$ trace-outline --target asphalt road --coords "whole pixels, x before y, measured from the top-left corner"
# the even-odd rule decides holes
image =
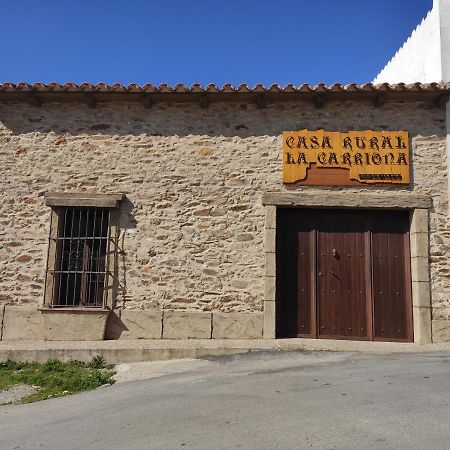
[[[181,373],[174,373],[174,364],[167,374],[161,374],[161,365],[151,379],[121,383],[92,392],[32,404],[0,407],[0,449],[7,449],[209,449],[450,449],[450,353],[402,354],[377,355],[373,354],[335,353],[266,352],[214,359],[191,364],[185,369],[182,361],[178,363]]]

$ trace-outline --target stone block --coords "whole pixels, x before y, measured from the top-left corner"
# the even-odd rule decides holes
[[[275,253],[276,247],[276,230],[274,229],[265,229],[265,252],[268,253]]]
[[[430,286],[429,282],[413,281],[412,284],[412,300],[413,306],[422,307],[431,307],[430,292]]]
[[[428,209],[415,209],[412,213],[410,229],[410,234],[417,233],[428,233],[429,229],[428,220]]]
[[[276,289],[276,277],[274,276],[266,276],[265,279],[264,284],[265,282],[265,288],[264,301],[275,301]]]
[[[411,257],[429,257],[429,241],[428,237],[429,237],[428,233],[414,233],[410,235],[410,239]]]
[[[112,310],[109,315],[106,326],[105,335],[105,340],[115,340],[120,338],[123,332],[127,330],[120,318],[121,310]]]
[[[122,339],[161,339],[162,335],[162,312],[158,311],[144,310],[122,310],[120,316],[121,322],[125,328],[120,337]]]
[[[432,320],[432,337],[433,343],[450,342],[450,320]]]
[[[276,254],[274,253],[266,253],[265,256],[265,273],[266,277],[270,276],[271,277],[275,277],[276,275]]]
[[[264,326],[263,335],[264,339],[274,339],[276,332],[275,328],[276,324],[276,302],[272,301],[264,302]]]
[[[374,193],[364,192],[364,193],[344,191],[338,192],[331,192],[315,191],[309,192],[303,191],[301,192],[267,192],[263,193],[262,200],[263,205],[297,206],[312,207],[334,207],[338,206],[357,208],[381,208],[410,209],[418,208],[423,211],[432,206],[430,195],[397,192],[392,194],[384,193]]]
[[[163,339],[211,339],[211,313],[199,312],[169,311],[163,311]]]
[[[265,205],[265,228],[268,229],[276,229],[276,206],[271,205],[267,205],[266,207]]]
[[[36,306],[5,306],[3,321],[3,329],[2,340],[43,340],[44,338],[42,315]]]
[[[263,334],[263,313],[213,313],[212,318],[212,339],[261,339]]]
[[[421,307],[413,307],[413,316],[414,338],[414,342],[421,344],[427,344],[432,342],[431,337],[431,308]]]
[[[86,341],[95,341],[104,339],[105,332],[109,311],[72,311],[41,311],[44,331],[44,339],[52,341],[64,340],[71,341],[85,340]]]
[[[429,282],[429,262],[428,257],[411,257],[411,277],[412,281],[425,282]]]

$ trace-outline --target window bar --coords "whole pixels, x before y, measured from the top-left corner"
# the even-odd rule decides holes
[[[97,250],[96,267],[96,271],[100,273],[101,263],[101,259],[102,255],[101,255],[103,243],[103,241],[100,241],[100,245],[99,245]],[[95,293],[94,300],[94,304],[97,304],[100,292],[99,293],[100,286],[99,282],[100,274],[97,274],[96,278]],[[103,235],[103,225],[104,215],[104,211],[102,208],[101,212],[100,231],[100,235]]]
[[[58,230],[52,230],[56,217],[51,216],[50,225],[49,247],[47,251],[47,260],[46,277],[44,285],[44,304],[57,307],[72,307],[76,306],[91,307],[107,307],[111,273],[110,269],[112,242],[110,223],[111,219],[111,211],[106,208],[86,208],[68,207],[60,210],[58,217]],[[52,265],[52,249],[50,249],[50,241],[55,242],[56,247]],[[48,298],[50,294],[46,289],[52,290],[52,299]],[[52,276],[53,286],[49,286],[50,280]]]
[[[55,273],[56,274],[60,273],[65,274],[73,274],[77,273],[78,274],[82,274],[83,272],[83,270],[74,271],[74,270],[69,271],[69,270],[56,271],[50,270],[51,273]],[[98,271],[94,271],[91,273],[96,274],[104,274],[104,271],[100,271],[102,270]]]
[[[108,290],[110,271],[109,262],[110,264],[110,243],[111,237],[110,233],[111,229],[110,222],[111,210],[108,210],[107,232],[106,251],[106,256],[104,280],[103,292],[102,307],[106,309],[107,303],[107,298]]]
[[[96,225],[97,209],[93,209],[93,220],[92,229],[91,236],[92,234],[91,247],[90,257],[89,268],[90,272],[89,275],[88,296],[88,303],[91,303],[91,296],[92,278],[94,270],[93,265],[93,257],[95,250],[95,242],[94,238],[96,235]]]
[[[81,225],[82,209],[78,209],[79,213],[78,228],[78,235],[76,239],[75,238],[76,244],[76,246],[75,251],[76,249],[75,258],[75,269],[73,293],[72,299],[72,303],[71,307],[76,305],[77,279],[77,274],[79,266],[79,258],[81,239]],[[78,305],[80,304],[81,298],[79,298],[78,301]],[[81,284],[80,282],[80,286],[81,288]]]
[[[58,292],[56,296],[56,291],[53,297],[53,304],[61,305],[62,301],[61,294],[62,274],[58,274]],[[63,271],[64,265],[64,260],[66,248],[66,242],[65,240],[62,242],[61,255],[58,268]],[[65,238],[66,234],[67,219],[68,211],[66,207],[64,217],[64,221],[60,229],[62,229],[64,238]],[[56,240],[57,245],[60,243]],[[69,259],[70,257],[70,251],[69,253]],[[58,239],[58,237],[55,238]],[[70,240],[69,243],[70,246]],[[66,291],[67,293],[67,288]]]
[[[46,272],[44,286],[44,305],[48,304],[47,303],[47,281],[49,274],[49,259],[50,249],[52,234],[52,230],[53,216],[54,212],[52,211],[51,210],[50,217],[50,224],[49,237],[47,251],[46,268]],[[53,274],[51,274],[53,282],[54,283],[55,282]],[[56,257],[56,251],[55,253],[55,259]]]
[[[89,221],[89,209],[86,209],[85,220],[86,221],[85,228],[85,232],[84,237],[82,243],[83,247],[82,254],[82,273],[80,283],[80,305],[88,306],[89,299],[87,296],[87,282],[89,275],[89,255],[90,251],[89,246],[87,242],[88,231]],[[80,234],[81,237],[81,231]]]
[[[105,242],[107,238],[106,237],[88,236],[87,237],[88,239],[99,240],[105,240]],[[69,237],[58,237],[57,239],[61,241],[66,240],[71,240],[71,238]]]

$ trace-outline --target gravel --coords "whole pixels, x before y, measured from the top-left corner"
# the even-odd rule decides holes
[[[0,391],[0,405],[11,404],[15,404],[20,403],[21,400],[33,394],[39,390],[39,388],[35,386],[32,386],[24,384],[17,384],[6,390]]]

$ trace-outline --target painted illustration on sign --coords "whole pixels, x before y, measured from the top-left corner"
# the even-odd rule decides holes
[[[410,163],[409,158],[409,137],[407,131],[363,131],[333,132],[321,130],[312,131],[306,130],[283,132],[283,183],[290,183],[298,182],[302,184],[348,184],[371,183],[409,184]]]

